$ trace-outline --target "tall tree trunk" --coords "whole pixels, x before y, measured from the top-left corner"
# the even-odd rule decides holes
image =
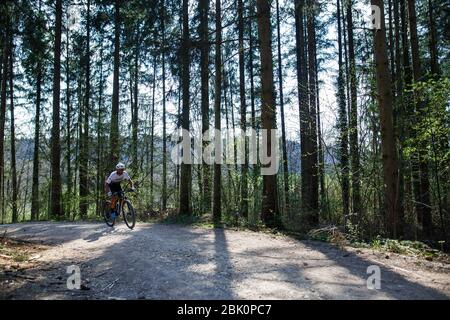
[[[381,133],[383,168],[385,191],[385,199],[388,210],[389,231],[391,236],[395,238],[399,237],[401,233],[400,227],[402,214],[399,212],[398,195],[399,190],[398,185],[398,170],[396,142],[395,132],[393,122],[393,108],[392,81],[389,66],[385,29],[384,10],[383,0],[371,0],[371,4],[380,8],[381,14],[380,20],[381,24],[381,29],[374,31],[374,49],[376,68],[376,74],[378,90],[378,100],[380,116]]]
[[[227,184],[224,191],[224,196],[225,212],[229,214],[231,211],[231,207],[234,210],[232,195],[233,195],[232,188],[231,169],[229,163],[228,165],[229,160],[228,155],[229,157],[229,149],[227,148],[224,152],[224,158],[225,168],[227,175]],[[231,89],[228,80],[227,74],[225,70],[225,64],[222,66],[223,84],[222,88],[223,92],[223,108],[225,115],[225,125],[226,131],[225,140],[229,143],[230,139],[229,128],[230,130],[229,119],[229,109],[230,109],[228,101],[228,90]],[[232,100],[230,97],[230,101]]]
[[[1,79],[3,79],[3,54],[6,48],[4,45],[5,44],[6,34],[6,24],[1,25],[3,26],[2,32],[0,32],[0,36],[1,52],[0,69],[0,93],[1,91]],[[5,23],[6,18],[3,18],[2,22]],[[5,13],[4,15],[6,15]]]
[[[315,67],[316,77],[315,75],[316,83],[316,94],[317,116],[317,129],[318,153],[318,173],[320,188],[320,202],[321,210],[324,210],[327,217],[329,213],[329,208],[327,198],[325,179],[325,164],[324,147],[324,143],[322,131],[322,127],[320,105],[320,99],[319,95],[320,93],[319,86],[318,71],[319,67],[318,63],[317,54],[315,54]]]
[[[77,176],[76,172],[79,172],[80,168],[80,162],[81,164],[80,158],[81,154],[80,151],[82,146],[83,132],[83,124],[84,113],[83,115],[84,97],[83,84],[85,80],[81,73],[77,78],[77,108],[74,109],[77,111],[76,134],[75,138],[76,142],[76,149],[74,153],[75,155],[74,164],[75,162],[74,169],[73,186],[74,194],[79,186],[80,181],[78,178],[78,186],[77,183]],[[66,217],[69,219],[75,219],[76,213],[72,215],[66,213]],[[71,206],[72,201],[68,201]]]
[[[8,13],[7,12],[6,21],[6,25],[5,32],[3,40],[2,61],[3,72],[2,73],[1,93],[0,120],[0,199],[1,219],[2,225],[4,222],[5,213],[4,200],[4,184],[5,186],[4,177],[4,145],[5,125],[6,111],[7,93],[6,86],[7,88],[8,66],[8,59],[11,50],[9,38],[11,33],[10,29]]]
[[[40,128],[41,99],[42,89],[42,79],[43,75],[42,70],[42,56],[39,56],[37,64],[36,87],[36,99],[35,116],[34,120],[35,124],[34,140],[33,157],[32,180],[31,205],[31,221],[39,220],[39,213],[40,207],[39,198],[39,162]],[[39,9],[38,14],[41,15],[41,0],[39,0],[38,7]],[[40,24],[39,27],[43,27]]]
[[[389,29],[388,33],[389,45],[390,67],[391,75],[391,79],[395,79],[397,78],[395,72],[396,71],[395,66],[395,54],[394,31],[394,27],[393,22],[394,24],[393,13],[393,0],[388,0],[388,17]],[[395,124],[395,118],[394,120],[394,126]],[[395,99],[395,94],[394,96],[394,101]]]
[[[437,41],[437,32],[435,18],[433,2],[432,0],[428,0],[428,14],[429,20],[428,18],[429,26],[428,24],[430,34],[429,37],[430,62],[431,66],[431,72],[434,77],[438,77],[442,74],[439,65],[439,55]]]
[[[79,187],[79,193],[80,197],[79,207],[80,215],[83,219],[87,217],[89,188],[89,181],[88,177],[89,171],[88,167],[89,163],[88,159],[89,155],[89,136],[90,94],[90,67],[90,55],[91,57],[90,48],[90,23],[91,1],[89,0],[87,2],[86,31],[86,41],[85,76],[86,78],[84,104],[83,130],[80,143],[80,155],[79,180],[80,178]]]
[[[138,101],[139,93],[139,67],[140,45],[140,27],[139,24],[136,28],[135,41],[135,52],[133,74],[133,87],[132,91],[133,93],[132,116],[132,170],[134,175],[136,175],[138,171],[139,167],[138,148],[138,132],[139,110],[139,105]]]
[[[99,80],[98,106],[97,123],[97,206],[96,210],[97,214],[100,214],[100,210],[102,210],[101,195],[103,194],[105,177],[104,170],[104,152],[105,148],[102,140],[104,139],[103,133],[104,128],[103,124],[104,114],[103,110],[104,106],[103,94],[104,90],[104,81],[103,66],[104,48],[101,44],[99,60],[100,61]],[[100,43],[103,44],[104,37],[103,28],[100,32],[101,34],[100,39]]]
[[[349,63],[350,72],[349,76],[350,80],[350,113],[349,128],[350,133],[349,135],[350,143],[352,190],[352,201],[353,213],[357,215],[356,219],[352,222],[357,223],[360,219],[362,213],[360,187],[360,161],[359,150],[358,127],[357,95],[356,61],[355,56],[354,37],[353,32],[354,28],[353,24],[352,11],[353,7],[352,2],[354,0],[348,0],[347,5],[347,12],[346,16],[347,20],[348,45]]]
[[[150,148],[150,203],[151,209],[153,209],[154,201],[154,142],[155,110],[155,102],[156,82],[157,62],[157,58],[155,55],[154,59],[153,68],[152,99],[151,122],[151,131],[150,135],[151,139]]]
[[[342,38],[343,32],[341,24],[341,7],[340,0],[337,0],[338,31],[338,63],[339,67],[338,84],[338,95],[339,119],[338,123],[340,134],[340,146],[339,150],[341,173],[341,186],[342,192],[343,214],[345,220],[349,214],[350,198],[350,194],[349,190],[350,186],[349,179],[349,165],[348,142],[348,121],[345,88],[343,57],[343,49]]]
[[[285,211],[289,210],[289,182],[288,161],[286,145],[286,130],[285,121],[284,104],[283,81],[282,59],[281,52],[281,40],[280,21],[280,17],[279,0],[276,0],[276,10],[277,32],[277,43],[278,65],[279,96],[280,104],[281,127],[282,137],[281,135],[282,143],[282,155],[283,167],[284,189],[284,195]]]
[[[249,57],[248,62],[250,82],[251,113],[251,126],[253,130],[257,131],[256,136],[256,142],[258,142],[258,129],[256,116],[255,99],[255,85],[254,80],[255,76],[254,67],[254,52],[255,48],[254,46],[253,23],[253,17],[255,14],[255,0],[249,0],[249,14],[250,18],[248,20],[249,44]],[[257,183],[259,172],[259,166],[256,160],[252,167],[252,179],[253,195],[257,187]],[[256,224],[256,208],[257,204],[256,199],[256,195],[253,198],[253,204],[252,217],[250,222],[252,225]],[[257,144],[257,148],[259,151],[259,147]]]
[[[165,0],[163,0],[162,7],[161,6],[162,11],[161,15],[162,43],[161,51],[162,55],[162,104],[163,112],[162,116],[163,120],[163,147],[162,180],[162,210],[167,210],[167,159],[166,124],[166,80],[165,57],[165,4]]]
[[[181,77],[179,77],[177,93],[178,98],[177,99],[177,118],[176,129],[179,130],[181,126],[181,96],[182,88]],[[180,194],[180,165],[176,163],[175,183],[176,195],[175,199],[179,204],[180,197],[179,192]],[[180,140],[178,140],[179,144]]]
[[[402,92],[401,93],[402,79],[402,65],[401,61],[402,57],[400,42],[401,41],[400,28],[401,27],[400,22],[400,18],[399,1],[393,1],[393,7],[394,31],[395,61],[394,66],[395,64],[395,71],[396,79],[392,79],[395,81],[395,89],[397,96],[401,96]]]
[[[61,197],[62,189],[60,165],[61,165],[60,125],[60,91],[61,69],[61,40],[62,18],[62,0],[56,0],[56,11],[55,32],[53,82],[53,107],[51,137],[51,215],[60,218],[63,216],[63,210],[61,206]]]
[[[215,101],[214,105],[215,123],[215,136],[221,131],[221,99],[222,95],[221,93],[222,71],[222,54],[221,49],[222,36],[221,13],[221,0],[216,0],[216,9],[215,24],[216,28],[215,51],[215,71],[216,75],[215,82]],[[216,225],[220,224],[221,218],[221,165],[218,160],[222,153],[222,141],[221,137],[215,137],[215,141],[218,145],[216,148],[216,159],[214,163],[214,178],[213,201],[213,220]]]
[[[233,149],[234,159],[237,159],[237,148],[236,129],[235,123],[236,125],[235,118],[235,112],[234,103],[233,90],[234,86],[233,83],[233,78],[230,71],[228,76],[224,70],[224,74],[226,78],[227,77],[229,83],[230,95],[230,101],[231,119],[231,123],[233,139],[234,145],[233,144]],[[236,161],[235,162],[235,171],[238,171],[238,165]],[[237,191],[236,194],[237,196]]]
[[[394,99],[394,125],[396,130],[398,150],[399,180],[399,198],[400,212],[404,212],[405,208],[405,189],[407,179],[405,179],[407,172],[407,165],[403,153],[403,141],[407,139],[405,127],[405,116],[403,98],[403,93],[404,83],[402,71],[402,59],[400,27],[401,29],[400,18],[399,1],[393,1],[394,37],[394,45],[395,49],[394,62],[395,72],[391,72],[396,75],[393,79],[395,92]]]
[[[181,123],[182,129],[189,131],[190,122],[189,111],[190,113],[189,98],[189,83],[190,79],[189,70],[190,49],[189,36],[188,0],[183,0],[182,7],[182,39],[180,56],[181,64],[182,97],[182,106]],[[180,174],[180,191],[179,210],[180,214],[191,216],[190,195],[191,164],[181,163]],[[190,152],[190,150],[183,150],[183,154],[185,152]]]
[[[10,104],[10,123],[11,145],[10,149],[11,155],[11,168],[12,202],[12,223],[18,223],[18,191],[17,176],[16,155],[15,132],[15,127],[14,104],[14,88],[13,84],[14,72],[13,66],[14,62],[14,56],[13,58],[14,50],[13,37],[10,37],[10,44],[9,75]]]
[[[312,195],[311,189],[312,173],[309,154],[310,150],[310,140],[308,136],[310,130],[310,126],[308,96],[308,84],[307,61],[305,49],[305,35],[304,20],[305,0],[297,0],[295,4],[296,43],[297,51],[297,59],[296,63],[297,73],[298,98],[299,102],[300,130],[301,165],[301,201],[302,211],[308,215],[311,210],[310,206],[311,202],[310,196]]]
[[[309,197],[310,201],[309,207],[311,211],[310,214],[309,221],[311,225],[317,225],[319,221],[318,209],[319,209],[318,197],[319,191],[319,174],[317,134],[317,89],[316,54],[316,45],[315,20],[316,8],[317,4],[315,0],[308,0],[307,30],[308,38],[308,50],[309,92],[309,113],[310,131],[308,136],[310,149],[309,153],[311,170],[312,171],[311,180],[311,193]]]
[[[413,117],[413,113],[410,107],[411,103],[411,95],[409,92],[405,92],[405,89],[410,89],[412,82],[412,71],[410,59],[407,15],[406,0],[400,0],[400,27],[402,52],[403,79],[400,83],[399,92],[402,92],[401,100],[402,108],[402,115],[405,120],[402,124],[403,136],[401,147],[404,148],[404,141],[410,137],[411,133],[411,125],[408,120]],[[412,212],[414,206],[411,200],[413,199],[413,183],[415,190],[419,190],[417,183],[418,179],[412,179],[412,166],[411,161],[403,161],[402,168],[404,171],[405,183],[404,181],[405,189],[405,199],[412,199],[409,201],[405,201],[405,208],[408,212]]]
[[[120,10],[121,0],[115,0],[114,28],[114,61],[113,84],[112,107],[111,113],[110,142],[110,158],[108,162],[110,170],[114,170],[115,165],[118,160],[120,156],[119,141],[119,80],[120,58],[120,27],[121,23],[120,18]]]
[[[66,81],[66,128],[67,132],[66,141],[66,147],[67,151],[66,153],[67,177],[67,194],[70,195],[72,194],[72,187],[73,183],[72,178],[72,143],[71,139],[72,123],[72,110],[71,99],[70,60],[70,56],[69,51],[70,45],[69,43],[70,39],[70,35],[69,28],[67,28],[66,33],[66,57],[65,61]],[[72,201],[67,201],[65,208],[66,213],[67,217],[70,217],[72,210]]]
[[[262,124],[262,128],[267,131],[267,139],[264,146],[266,155],[273,155],[277,152],[275,146],[272,146],[272,129],[276,129],[276,115],[273,73],[272,44],[272,37],[270,21],[270,7],[269,0],[257,0],[258,30],[260,48],[261,70],[262,111],[261,116]],[[266,225],[272,227],[277,226],[278,213],[277,182],[277,174],[263,175],[263,187],[262,200],[261,219]]]
[[[241,201],[240,211],[243,217],[248,218],[248,210],[249,206],[248,195],[248,143],[245,134],[247,127],[247,107],[246,96],[245,77],[244,34],[244,8],[242,0],[238,0],[238,19],[239,41],[239,79],[240,101],[240,125],[244,146],[244,162],[241,167]]]
[[[42,80],[42,75],[41,64],[39,61],[38,66],[38,72],[36,82],[36,93],[35,124],[35,132],[34,143],[33,158],[32,189],[31,212],[31,221],[39,220],[39,211],[40,207],[39,200],[39,162],[40,130],[40,122],[41,102]]]
[[[210,4],[210,0],[200,0],[200,21],[201,43],[201,55],[200,59],[201,75],[201,100],[202,122],[202,134],[203,134],[210,129],[210,124],[209,113],[210,109],[209,102],[209,55],[210,47],[209,42],[208,21],[208,17]],[[202,189],[202,212],[209,212],[211,209],[211,203],[210,166],[203,162],[202,169],[203,182]],[[204,151],[207,145],[207,141],[204,141],[202,149]]]
[[[429,42],[430,60],[432,77],[438,80],[442,73],[439,63],[439,52],[437,30],[436,24],[435,7],[434,1],[428,0],[428,25],[430,34],[429,35]],[[449,209],[449,200],[450,192],[449,175],[448,170],[442,170],[440,167],[439,173],[435,174],[436,178],[436,183],[438,186],[438,194],[443,194],[443,197],[438,198],[440,216],[442,216],[442,207]],[[448,137],[443,137],[441,140],[436,142],[441,150],[445,152],[449,149],[449,142]],[[445,227],[442,218],[441,221],[442,229],[445,234]]]
[[[426,160],[426,142],[419,142],[417,154],[413,159],[413,163],[415,174],[415,178],[419,180],[418,182],[419,186],[418,195],[416,199],[416,206],[418,214],[418,219],[422,226],[423,235],[427,237],[431,236],[432,230],[431,204],[430,199],[430,189],[429,182],[428,163]],[[417,18],[416,13],[415,0],[408,0],[409,18],[409,24],[410,28],[413,69],[414,82],[416,83],[422,80],[421,59],[420,61],[419,42],[417,32]],[[425,112],[425,101],[422,100],[421,97],[415,96],[416,112],[419,122],[426,117]]]

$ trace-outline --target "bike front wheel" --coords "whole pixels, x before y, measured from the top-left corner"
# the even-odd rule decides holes
[[[122,212],[124,219],[124,220],[128,228],[133,229],[135,225],[135,211],[130,201],[128,200],[123,201]]]
[[[104,219],[106,223],[109,227],[113,227],[115,223],[116,218],[112,216],[111,211],[111,202],[109,201],[105,201],[104,204],[103,211],[102,209]]]

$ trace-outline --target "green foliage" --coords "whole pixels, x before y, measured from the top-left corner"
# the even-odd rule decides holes
[[[350,221],[347,221],[347,225],[346,227],[347,231],[346,234],[346,239],[351,243],[356,243],[360,241],[361,239],[361,232],[360,228],[358,224],[354,224]]]
[[[422,242],[418,241],[407,241],[409,240],[402,241],[391,239],[385,239],[380,236],[378,236],[372,240],[368,247],[378,251],[389,252],[404,255],[414,256],[421,257],[429,259],[446,259],[447,257],[443,252],[432,248],[426,244]]]
[[[404,151],[404,155],[408,158],[419,151],[421,145],[426,145],[426,154],[430,160],[438,161],[442,165],[448,165],[450,158],[450,152],[449,147],[440,145],[441,141],[448,141],[450,134],[450,111],[449,107],[450,99],[450,80],[445,78],[436,80],[432,79],[414,84],[411,91],[419,101],[423,101],[425,105],[424,111],[425,117],[415,118],[413,122],[413,128],[416,135],[412,136],[407,142],[407,146]],[[423,119],[418,122],[417,119]]]
[[[377,250],[380,250],[382,247],[382,240],[380,236],[378,235],[377,237],[373,239],[370,245],[373,248]]]

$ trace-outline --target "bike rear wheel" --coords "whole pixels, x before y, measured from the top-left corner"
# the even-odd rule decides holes
[[[123,201],[122,212],[124,219],[124,220],[128,228],[133,229],[135,225],[135,211],[130,201],[128,200]]]
[[[105,201],[104,204],[103,211],[102,209],[104,219],[106,224],[110,227],[113,227],[116,219],[111,214],[111,202],[109,201]]]

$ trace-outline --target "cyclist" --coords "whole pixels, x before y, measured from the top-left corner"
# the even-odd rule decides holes
[[[113,215],[118,214],[114,212],[116,204],[117,198],[117,193],[122,192],[121,181],[127,181],[131,186],[131,190],[135,191],[134,190],[134,184],[129,175],[125,170],[125,165],[122,163],[118,163],[116,166],[116,170],[111,173],[105,182],[105,190],[108,196],[108,197],[112,197],[111,202],[111,210]]]

